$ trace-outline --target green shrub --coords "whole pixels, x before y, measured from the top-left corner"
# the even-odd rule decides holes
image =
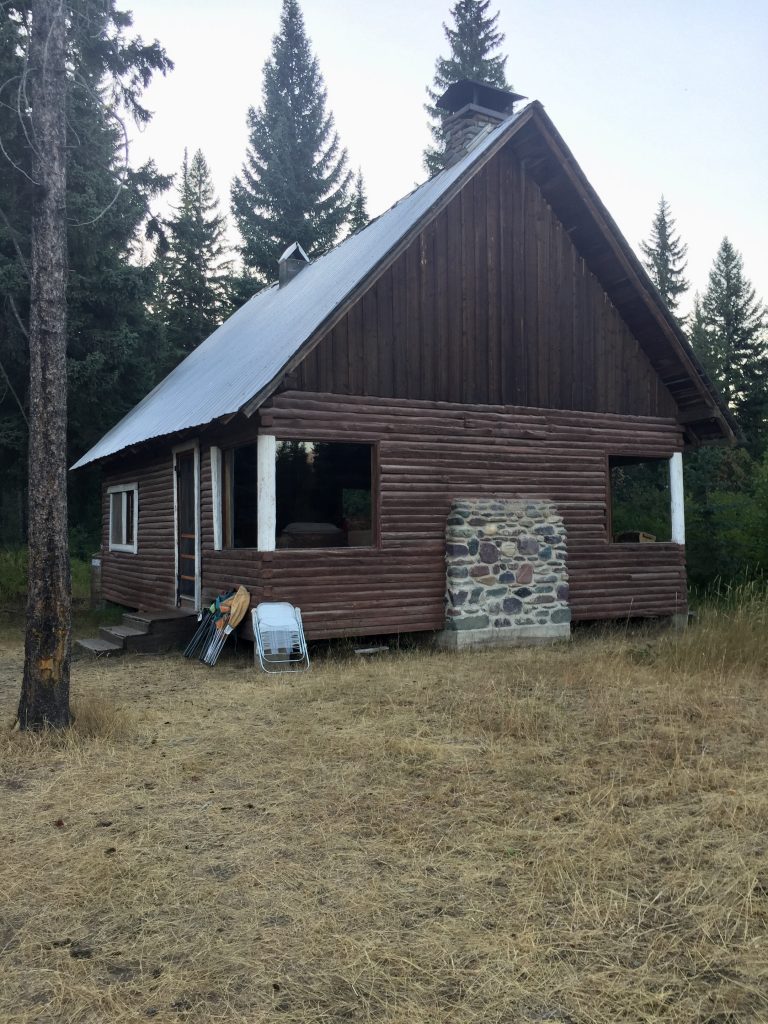
[[[24,605],[27,587],[27,555],[26,548],[18,548],[14,549],[0,549],[0,606]]]
[[[11,608],[23,608],[26,602],[27,588],[27,548],[0,548],[0,607]],[[88,600],[90,592],[90,561],[82,558],[71,558],[72,597],[75,602],[83,602]]]

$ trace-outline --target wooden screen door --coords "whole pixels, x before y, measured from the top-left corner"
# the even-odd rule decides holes
[[[176,493],[176,509],[177,513],[176,532],[177,556],[177,605],[189,602],[196,606],[199,568],[197,558],[198,547],[197,538],[197,494],[196,449],[188,449],[175,453]]]

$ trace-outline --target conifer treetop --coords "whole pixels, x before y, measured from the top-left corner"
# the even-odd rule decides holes
[[[713,262],[706,289],[702,296],[696,295],[690,330],[690,341],[710,376],[734,411],[749,442],[765,431],[768,408],[768,325],[765,306],[757,299],[754,287],[745,276],[742,257],[728,238],[724,237]]]
[[[640,241],[640,248],[644,256],[643,263],[670,311],[675,313],[678,307],[680,297],[690,286],[684,275],[687,264],[687,245],[681,242],[680,236],[675,233],[675,219],[671,216],[669,204],[662,194],[653,221],[649,241]]]
[[[316,56],[312,52],[298,0],[283,0],[279,32],[273,37],[271,54],[263,68],[262,105],[248,111],[249,143],[241,175],[232,184],[232,207],[243,241],[241,252],[245,266],[263,280],[275,278],[278,258],[287,244],[297,240],[311,257],[320,255],[334,244],[349,214],[349,187],[352,175],[347,165],[347,153],[340,143],[332,114],[327,111],[327,94]]]
[[[353,190],[349,221],[350,233],[353,233],[363,228],[369,223],[370,219],[367,207],[367,196],[361,169],[359,167],[355,180]]]
[[[228,247],[226,241],[226,218],[220,213],[207,162],[201,150],[195,152],[191,161],[185,148],[178,188],[178,204],[174,209],[174,216],[166,223],[169,230],[169,248],[160,261],[158,306],[163,310],[169,341],[177,357],[192,350],[212,332],[230,311]]]

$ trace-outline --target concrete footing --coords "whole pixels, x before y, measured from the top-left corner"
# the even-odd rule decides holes
[[[504,648],[547,644],[571,640],[570,623],[539,625],[497,628],[492,627],[477,629],[453,630],[444,630],[436,634],[436,645],[442,650],[462,650],[470,648]]]
[[[687,611],[676,613],[670,616],[670,625],[673,630],[678,631],[683,631],[689,626],[689,612]]]

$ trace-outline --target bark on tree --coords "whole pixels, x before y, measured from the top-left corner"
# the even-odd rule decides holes
[[[29,340],[30,356],[29,435],[29,564],[24,673],[18,715],[20,729],[63,727],[69,723],[69,674],[71,639],[71,595],[67,524],[66,436],[66,286],[67,262],[66,199],[66,10],[62,0],[33,0],[30,6],[32,25],[29,46],[28,87],[34,179],[37,185],[32,230]]]

